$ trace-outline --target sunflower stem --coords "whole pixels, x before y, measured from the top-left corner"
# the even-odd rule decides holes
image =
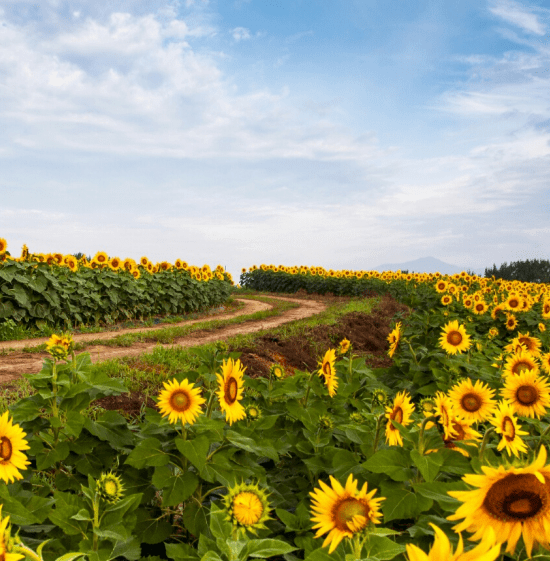
[[[419,366],[419,364],[415,353],[409,340],[406,340],[408,346],[410,350],[414,361],[417,366]]]
[[[216,394],[215,393],[214,389],[212,389],[211,392],[209,400],[207,405],[206,416],[208,418],[210,418],[212,412],[214,399]]]
[[[383,420],[384,420],[386,415],[387,414],[383,413],[378,417],[377,422],[377,424],[374,442],[373,447],[373,454],[376,452],[380,436],[381,429]]]
[[[546,435],[550,432],[550,425],[549,425],[540,436],[539,441],[535,450],[535,457],[537,456],[542,445],[543,440]]]
[[[487,430],[484,435],[482,443],[480,448],[479,457],[480,461],[483,462],[484,460],[484,455],[486,446],[489,440],[490,435],[495,432],[495,428],[492,427]]]
[[[424,432],[426,427],[429,422],[436,422],[438,417],[434,416],[429,416],[422,421],[419,433],[418,450],[418,451],[420,455],[424,455],[424,448],[425,450],[424,441]]]
[[[308,386],[307,388],[305,398],[304,396],[303,406],[304,410],[306,408],[309,395],[311,387],[311,382],[316,373],[314,370],[310,375],[309,379],[308,380]]]

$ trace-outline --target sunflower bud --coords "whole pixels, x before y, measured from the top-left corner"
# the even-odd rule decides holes
[[[260,419],[262,416],[262,412],[260,408],[256,405],[252,404],[245,407],[245,411],[247,418],[247,419],[252,421]]]
[[[327,415],[321,415],[319,418],[318,425],[320,430],[323,431],[332,431],[334,428],[334,423],[331,417]]]
[[[359,412],[352,412],[349,417],[350,421],[356,424],[360,424],[364,423],[365,419],[361,413]]]
[[[221,353],[223,352],[227,352],[228,350],[228,346],[226,342],[222,341],[217,341],[215,347],[216,345],[216,350]]]
[[[108,474],[103,473],[97,483],[97,492],[102,499],[109,503],[114,504],[120,500],[124,492],[124,488],[121,479],[110,471]]]
[[[275,378],[279,379],[284,378],[284,371],[283,367],[279,364],[273,364],[270,368],[269,374],[271,379],[275,379]]]
[[[224,497],[223,501],[227,514],[226,520],[232,522],[237,534],[249,532],[256,534],[258,529],[266,529],[265,522],[271,519],[269,515],[270,507],[268,500],[268,495],[266,491],[259,488],[258,484],[249,484],[241,483],[228,490],[228,494]]]
[[[373,392],[373,398],[375,402],[381,405],[383,405],[387,402],[388,398],[387,393],[382,389],[375,389]]]
[[[421,400],[420,405],[422,412],[426,413],[430,413],[434,412],[435,408],[435,401],[431,398],[425,398]]]

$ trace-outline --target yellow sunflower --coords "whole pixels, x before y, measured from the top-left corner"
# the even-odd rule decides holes
[[[441,303],[446,306],[451,304],[453,300],[452,295],[448,294],[446,294],[441,297]]]
[[[344,338],[339,344],[339,354],[345,354],[349,349],[351,344],[349,340],[346,339],[348,338]]]
[[[476,541],[483,537],[489,528],[493,528],[498,543],[508,543],[506,552],[513,554],[519,538],[523,537],[527,555],[530,557],[534,545],[539,544],[549,549],[550,530],[550,466],[545,466],[547,455],[546,449],[541,447],[538,457],[532,464],[524,467],[513,466],[506,468],[502,465],[497,468],[482,466],[483,475],[467,474],[462,478],[465,483],[478,488],[470,491],[451,491],[447,493],[463,503],[454,514],[446,518],[452,521],[463,520],[452,528],[457,532],[467,531],[473,533],[470,539]]]
[[[505,377],[504,385],[500,392],[501,397],[509,401],[514,411],[517,415],[525,417],[538,418],[546,414],[546,410],[550,405],[550,386],[546,378],[541,378],[536,372],[528,370],[517,375]]]
[[[500,553],[501,544],[497,543],[493,529],[491,528],[485,533],[481,542],[474,548],[463,554],[463,542],[462,535],[459,534],[459,542],[456,551],[453,552],[451,544],[445,533],[438,527],[432,523],[429,523],[435,531],[435,539],[428,555],[413,544],[406,544],[407,555],[410,561],[494,561]]]
[[[443,329],[439,342],[439,346],[449,354],[455,354],[458,352],[462,353],[470,348],[471,344],[470,336],[466,332],[465,327],[459,324],[457,319],[446,324]]]
[[[217,393],[221,409],[225,412],[226,420],[231,425],[236,421],[246,418],[246,413],[244,408],[241,404],[244,383],[243,379],[244,369],[239,359],[235,362],[230,358],[227,362],[224,360],[222,366],[222,375],[216,374],[219,385],[219,389]]]
[[[490,308],[484,300],[480,300],[480,301],[475,303],[472,308],[472,311],[477,315],[482,315]]]
[[[149,259],[145,256],[143,256],[140,258],[140,262],[141,266],[146,267],[147,267],[149,263]]]
[[[517,327],[518,323],[516,318],[515,315],[511,314],[507,314],[507,317],[505,325],[507,330],[512,331]]]
[[[437,284],[436,282],[435,288],[438,293],[442,293],[446,291],[448,283],[446,281],[442,280],[438,280]]]
[[[199,415],[203,413],[201,406],[207,401],[200,396],[201,388],[196,388],[185,378],[181,383],[174,379],[170,383],[164,382],[165,390],[161,391],[159,395],[158,407],[163,417],[168,416],[170,423],[175,424],[180,420],[184,423],[194,424]]]
[[[336,349],[329,349],[325,354],[322,362],[317,363],[322,367],[318,370],[319,376],[324,376],[324,381],[329,393],[330,397],[334,397],[336,394],[336,390],[338,386],[338,377],[336,376],[335,361]]]
[[[414,406],[411,402],[410,396],[407,396],[405,391],[404,391],[397,394],[392,407],[386,406],[386,418],[388,418],[385,431],[386,439],[389,445],[398,445],[403,446],[403,441],[399,430],[393,425],[392,421],[396,421],[403,426],[409,425],[412,421],[411,416],[414,410]]]
[[[489,418],[493,412],[496,406],[496,402],[492,398],[496,392],[478,379],[473,385],[470,378],[469,378],[458,383],[449,390],[448,394],[453,404],[453,409],[456,414],[470,421],[483,421]]]
[[[0,478],[7,483],[13,482],[14,480],[23,478],[19,470],[26,470],[30,463],[25,454],[21,451],[29,449],[28,443],[24,438],[26,434],[19,425],[13,423],[11,419],[8,419],[9,412],[7,410],[0,418]]]
[[[549,353],[543,354],[540,358],[541,362],[541,366],[540,366],[543,371],[550,374],[550,351]]]
[[[270,507],[268,500],[268,495],[265,490],[259,488],[258,484],[251,484],[241,483],[228,490],[228,494],[223,499],[224,505],[227,512],[226,520],[230,521],[243,535],[248,531],[253,534],[257,534],[257,529],[266,529],[265,522],[271,519],[269,515]]]
[[[468,421],[457,416],[455,416],[450,422],[451,427],[454,435],[450,438],[445,437],[444,440],[445,447],[456,451],[469,458],[469,453],[462,448],[455,445],[455,442],[466,441],[480,442],[483,436],[472,428],[473,421]]]
[[[439,417],[439,421],[444,430],[444,439],[453,439],[456,435],[452,425],[452,421],[455,416],[452,411],[453,405],[451,400],[447,395],[440,391],[438,391],[434,399],[435,405],[435,414]]]
[[[400,340],[401,336],[401,328],[402,322],[398,322],[395,327],[388,336],[387,339],[390,345],[388,352],[389,357],[392,358],[396,350]]]
[[[502,438],[497,448],[500,451],[505,448],[509,455],[513,454],[518,458],[519,452],[523,453],[527,451],[527,446],[520,437],[527,435],[527,432],[520,430],[522,428],[518,425],[517,420],[514,416],[514,410],[509,402],[505,401],[501,401],[493,417],[489,421],[495,428],[496,433],[500,434]]]
[[[109,260],[108,255],[104,252],[97,252],[93,259],[95,261],[100,264],[107,264]]]
[[[504,367],[503,374],[506,376],[519,374],[526,371],[531,371],[537,373],[539,372],[539,367],[534,357],[528,351],[521,349],[520,351],[507,358]]]
[[[550,319],[550,299],[546,299],[543,301],[542,308],[542,318],[545,319]]]
[[[528,331],[525,335],[519,332],[516,338],[514,338],[514,342],[516,341],[525,346],[528,352],[529,352],[534,356],[540,356],[541,352],[541,341],[536,337],[530,337]]]
[[[8,516],[1,518],[1,512],[3,505],[0,504],[0,559],[3,561],[18,561],[25,558],[25,556],[17,553],[11,553],[13,545],[11,545],[13,540],[11,536],[11,528],[9,524],[10,517]]]
[[[316,489],[310,493],[312,500],[311,512],[312,516],[311,520],[316,523],[312,528],[317,531],[315,539],[328,532],[323,544],[323,548],[330,544],[328,553],[331,554],[345,537],[350,538],[362,531],[371,523],[376,524],[380,523],[380,503],[386,498],[382,497],[376,499],[372,498],[377,491],[377,488],[367,494],[367,483],[364,484],[360,491],[357,491],[358,482],[350,473],[344,488],[334,477],[330,476],[331,487],[319,480],[320,489]]]
[[[504,304],[504,305],[508,310],[513,311],[521,310],[522,308],[522,299],[519,295],[511,294],[507,299]]]
[[[7,242],[4,238],[0,238],[0,254],[5,253],[7,249]]]

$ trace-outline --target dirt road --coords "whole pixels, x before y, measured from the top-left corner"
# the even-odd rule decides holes
[[[175,339],[173,344],[163,345],[159,343],[137,342],[130,347],[113,347],[101,345],[93,345],[81,352],[90,352],[93,363],[125,356],[135,356],[145,353],[150,353],[156,346],[169,347],[175,346],[184,347],[191,347],[226,339],[241,334],[246,334],[276,327],[283,324],[315,315],[325,310],[327,306],[323,302],[289,297],[268,296],[271,298],[299,303],[301,307],[285,311],[279,316],[256,320],[251,320],[244,323],[220,328],[213,331],[200,330],[185,337]],[[35,373],[41,371],[43,359],[49,355],[45,353],[10,352],[8,355],[0,356],[0,383],[6,383],[17,378],[24,373]],[[163,328],[155,327],[130,329],[90,334],[78,334],[73,336],[75,342],[84,343],[88,341],[100,339],[110,339],[128,333],[158,331]],[[271,305],[255,300],[234,298],[246,306],[237,312],[221,313],[210,318],[228,319],[271,309]],[[47,338],[0,342],[0,351],[10,349],[22,349],[28,346],[36,346],[46,342]],[[205,320],[206,319],[190,320],[168,325],[169,327],[190,325]]]

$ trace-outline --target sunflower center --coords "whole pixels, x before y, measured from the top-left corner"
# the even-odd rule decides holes
[[[118,492],[118,487],[116,482],[112,480],[109,480],[105,482],[104,487],[106,493],[110,496],[116,496]]]
[[[392,413],[390,419],[402,424],[403,420],[403,411],[401,407],[397,407]]]
[[[190,406],[191,402],[189,394],[186,391],[180,390],[174,392],[170,398],[170,404],[173,410],[179,412],[183,412],[187,410]]]
[[[238,390],[238,385],[237,381],[234,377],[230,377],[225,386],[225,398],[228,404],[233,404],[237,400]]]
[[[447,342],[451,345],[456,346],[460,345],[463,339],[462,335],[457,331],[453,331],[447,335]]]
[[[326,377],[330,377],[331,375],[331,366],[329,362],[326,362],[322,367],[323,373],[325,376]]]
[[[0,462],[5,462],[9,461],[12,455],[12,450],[13,450],[11,442],[7,437],[3,436],[0,440]]]
[[[483,304],[477,304],[476,306],[476,310],[478,311],[482,311],[484,308]]]
[[[366,524],[368,520],[368,514],[369,510],[368,506],[364,504],[360,501],[354,498],[347,498],[336,504],[333,514],[333,518],[335,525],[339,530],[349,532],[350,528],[349,523],[353,526],[357,527],[357,516],[364,517],[365,520],[361,528],[359,528],[355,531],[360,531]]]
[[[233,514],[239,523],[245,526],[250,526],[258,523],[263,513],[264,509],[262,502],[256,494],[251,492],[240,492],[235,498],[233,502]]]
[[[473,393],[468,393],[463,396],[461,400],[461,404],[464,409],[469,412],[475,412],[479,410],[482,406],[482,402],[481,398],[477,395]]]
[[[535,517],[543,510],[547,510],[549,494],[547,487],[543,484],[532,474],[510,474],[492,485],[488,491],[483,503],[485,510],[494,518],[505,522],[512,521],[522,521]]]
[[[531,366],[529,363],[522,361],[516,363],[512,369],[513,374],[518,374],[518,375],[526,371],[531,370]]]
[[[536,389],[532,386],[525,385],[519,387],[516,392],[516,397],[519,402],[523,405],[531,405],[535,403],[538,399],[538,393]]]
[[[509,442],[513,441],[515,437],[515,428],[514,424],[512,420],[508,415],[503,418],[502,425],[503,435],[506,439]]]
[[[511,299],[508,304],[510,308],[515,308],[519,306],[519,301],[516,299]]]

